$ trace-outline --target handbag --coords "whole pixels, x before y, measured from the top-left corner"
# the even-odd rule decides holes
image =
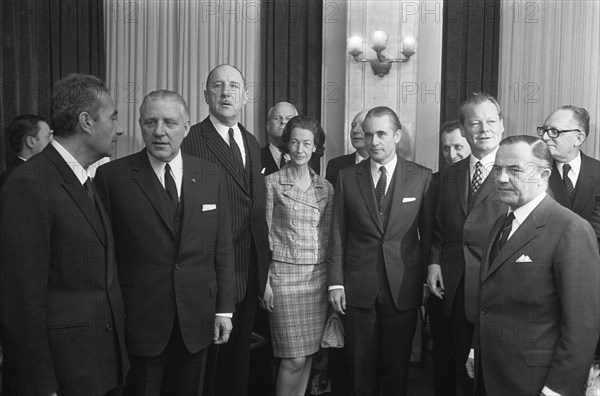
[[[344,348],[344,336],[345,334],[342,321],[339,313],[330,308],[327,320],[325,326],[324,333],[321,342],[321,348]]]

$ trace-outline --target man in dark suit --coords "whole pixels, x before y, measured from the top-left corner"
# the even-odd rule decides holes
[[[467,374],[464,365],[470,349],[474,324],[477,319],[477,294],[479,269],[488,235],[494,220],[502,213],[506,212],[506,206],[500,201],[489,173],[493,165],[500,140],[504,130],[501,108],[496,99],[484,93],[473,93],[461,105],[459,111],[460,130],[471,148],[471,155],[442,171],[440,175],[435,220],[434,248],[430,256],[427,282],[432,294],[443,299],[443,313],[451,319],[455,355],[461,374],[463,393],[467,396],[473,393],[473,383]]]
[[[355,395],[406,395],[411,348],[417,320],[417,308],[422,302],[423,265],[427,260],[431,231],[432,209],[429,194],[431,171],[417,164],[404,160],[396,154],[396,146],[400,139],[402,131],[397,115],[388,107],[375,107],[367,113],[363,126],[370,159],[340,172],[334,197],[332,224],[327,263],[327,273],[329,289],[329,300],[334,309],[344,315],[351,388]]]
[[[269,143],[261,149],[261,162],[263,169],[262,173],[266,176],[276,172],[289,160],[289,155],[283,154],[280,150],[282,132],[285,126],[290,119],[298,114],[297,110],[291,103],[285,102],[279,102],[269,109],[267,116],[266,130]]]
[[[17,156],[7,163],[6,169],[0,176],[0,187],[2,186],[12,171],[18,166],[22,164],[34,155],[42,151],[52,140],[53,133],[43,117],[29,114],[24,114],[14,118],[7,128],[7,134],[10,146]]]
[[[207,391],[211,393],[213,378],[216,394],[243,395],[247,393],[250,336],[259,294],[263,296],[271,259],[265,213],[265,191],[264,178],[261,174],[260,151],[257,140],[238,122],[240,112],[246,101],[245,83],[241,71],[230,65],[219,65],[209,73],[204,94],[210,114],[203,122],[192,126],[189,134],[182,144],[182,151],[217,164],[225,173],[227,179],[235,261],[235,313],[233,319],[233,330],[228,343],[210,351],[207,372]]]
[[[546,195],[552,164],[550,151],[544,142],[531,136],[518,135],[504,139],[497,154],[493,172],[500,199],[511,208],[497,219],[492,229],[481,269],[479,315],[474,340],[478,395],[583,395],[597,339],[588,336],[600,332],[600,258],[594,233],[590,224]],[[472,359],[467,362],[471,372]]]
[[[3,377],[8,376],[8,389],[3,389],[3,394],[40,395],[87,395],[118,394],[128,368],[128,361],[124,343],[123,306],[115,262],[113,238],[108,215],[94,189],[88,174],[88,167],[99,159],[112,154],[117,137],[123,132],[117,121],[117,109],[103,82],[93,76],[74,74],[54,84],[52,100],[52,123],[55,127],[55,140],[40,153],[29,160],[8,178],[0,200],[0,325],[4,357]]]
[[[130,356],[131,367],[124,394],[133,396],[165,394],[170,395],[198,395],[203,379],[207,346],[214,342],[218,344],[226,342],[232,327],[230,318],[234,308],[233,284],[234,268],[230,220],[227,204],[228,197],[225,177],[215,164],[180,153],[180,145],[189,129],[189,110],[183,98],[175,92],[163,90],[147,94],[140,108],[140,126],[146,147],[142,151],[102,166],[97,171],[96,184],[111,217],[115,238],[117,262],[125,306],[126,345]]]
[[[538,133],[548,145],[554,161],[549,183],[550,190],[555,200],[562,205],[570,209],[594,225],[597,238],[600,241],[600,228],[593,223],[593,212],[596,205],[596,198],[600,196],[600,161],[587,156],[581,151],[581,146],[589,135],[589,128],[590,116],[586,109],[571,105],[566,105],[560,107],[546,118],[543,127],[538,127]],[[596,351],[600,356],[600,340]]]
[[[365,159],[369,156],[364,137],[363,124],[367,111],[366,109],[356,114],[351,124],[350,134],[351,144],[356,151],[353,153],[336,157],[330,160],[327,165],[326,174],[326,178],[335,188],[338,175],[340,170],[353,165],[357,164]]]

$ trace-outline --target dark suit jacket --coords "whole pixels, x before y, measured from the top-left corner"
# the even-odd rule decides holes
[[[395,180],[388,190],[388,195],[394,186],[390,211],[385,230],[378,212],[370,168],[370,161],[366,161],[341,171],[334,195],[332,223],[327,260],[327,271],[328,285],[343,285],[345,289],[346,301],[349,306],[360,308],[369,308],[373,306],[379,290],[379,277],[377,266],[381,257],[388,277],[390,289],[397,310],[406,310],[418,307],[421,303],[422,294],[423,270],[427,260],[431,231],[432,201],[430,204],[429,188],[431,180],[431,170],[398,157],[398,162],[393,176]]]
[[[260,152],[257,140],[241,124],[239,125],[244,137],[248,164],[252,175],[251,189],[247,188],[243,179],[236,170],[236,166],[230,153],[229,147],[215,129],[208,116],[203,122],[193,125],[188,135],[181,146],[183,152],[206,160],[216,164],[225,172],[228,185],[229,204],[232,227],[233,242],[235,254],[235,302],[239,302],[244,298],[250,269],[255,264],[251,262],[252,250],[256,250],[260,296],[264,295],[264,291],[271,259],[265,213],[265,190],[264,177],[261,173]]]
[[[600,197],[600,161],[594,159],[587,156],[581,152],[581,160],[582,160],[580,172],[576,185],[576,191],[573,203],[570,200],[555,163],[553,167],[549,182],[549,188],[555,200],[562,205],[570,209],[588,221],[592,222],[592,213],[596,204],[594,197]],[[600,233],[596,232],[597,238],[600,239]]]
[[[5,171],[1,174],[0,175],[0,189],[4,185],[9,175],[20,165],[26,162],[21,159],[22,158],[16,157],[11,161],[7,163]]]
[[[489,262],[490,247],[486,250],[481,276],[479,323],[476,327],[475,339],[477,367],[482,371],[487,395],[527,395],[538,396],[544,386],[562,395],[581,395],[591,364],[597,338],[590,336],[600,332],[600,271],[598,249],[591,227],[588,223],[547,196],[515,232],[500,251],[493,262]],[[504,221],[505,213],[496,222],[490,234],[490,241],[497,237]]]
[[[436,263],[441,265],[445,289],[443,304],[443,311],[446,316],[450,316],[454,302],[454,297],[461,281],[466,274],[464,282],[465,292],[465,312],[468,319],[474,323],[477,319],[477,293],[480,265],[487,242],[490,230],[496,218],[508,210],[507,206],[500,201],[494,185],[493,177],[491,172],[481,186],[470,212],[468,212],[468,198],[470,185],[469,156],[440,172],[440,180],[438,186],[434,233],[434,248],[430,257],[430,263]]]
[[[177,234],[172,210],[168,210],[167,195],[150,164],[146,149],[102,166],[98,169],[95,181],[111,216],[115,238],[117,262],[127,317],[125,323],[127,347],[130,355],[155,356],[163,351],[169,340],[176,316],[188,351],[194,354],[212,343],[215,308],[222,313],[234,311],[233,279],[234,269],[227,189],[225,176],[216,165],[191,156],[183,155],[182,201],[181,235]]]
[[[351,166],[355,165],[356,152],[352,152],[354,153],[336,157],[330,160],[327,165],[326,172],[326,178],[335,188],[337,181],[338,175],[340,170]]]
[[[124,344],[123,317],[123,304],[119,287],[114,255],[113,237],[108,216],[100,202],[95,207],[71,169],[52,145],[48,145],[43,152],[21,165],[23,172],[13,173],[1,193],[0,230],[0,318],[2,341],[5,356],[4,365],[17,383],[17,391],[24,395],[48,395],[56,391],[60,394],[103,394],[122,383],[129,366]]]

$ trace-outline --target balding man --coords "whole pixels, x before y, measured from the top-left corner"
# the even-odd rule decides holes
[[[218,352],[214,349],[209,353],[208,391],[213,391],[210,383],[214,377],[214,390],[220,395],[246,395],[248,386],[250,336],[259,294],[264,295],[269,265],[271,260],[265,211],[265,191],[264,178],[261,174],[260,149],[256,138],[239,123],[240,113],[247,100],[245,81],[240,70],[231,65],[224,64],[216,67],[208,75],[204,95],[210,114],[205,120],[192,126],[182,145],[182,151],[212,162],[224,171],[227,180],[235,262],[235,313],[233,317],[233,329],[228,343],[220,346]]]
[[[352,146],[355,150],[355,152],[350,154],[339,156],[332,159],[328,162],[326,173],[326,178],[332,185],[335,188],[338,176],[340,170],[359,163],[370,156],[369,155],[364,136],[363,125],[367,110],[363,110],[356,114],[351,124],[350,137]]]

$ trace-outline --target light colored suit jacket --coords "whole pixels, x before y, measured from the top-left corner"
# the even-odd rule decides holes
[[[304,191],[298,187],[290,172],[290,166],[286,165],[281,170],[266,177],[266,217],[269,230],[269,238],[274,260],[294,264],[316,264],[324,261],[328,244],[333,196],[333,187],[325,180],[309,168],[313,185],[308,191]]]
[[[547,196],[532,212],[509,239],[493,261],[489,262],[490,246],[486,251],[481,273],[479,321],[476,326],[474,340],[477,368],[481,370],[488,396],[521,395],[539,396],[544,386],[563,395],[581,395],[588,375],[600,326],[600,260],[595,236],[589,223]],[[504,214],[496,222],[490,235],[490,245],[500,232],[504,219]]]

